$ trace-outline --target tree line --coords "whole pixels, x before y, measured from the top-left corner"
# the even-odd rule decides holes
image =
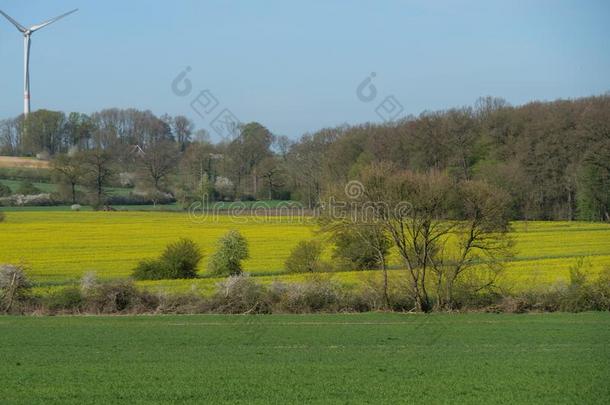
[[[186,117],[156,116],[149,111],[130,109],[107,109],[90,115],[42,110],[0,122],[0,155],[33,156],[45,151],[54,159],[58,182],[75,188],[85,179],[98,193],[96,200],[103,202],[104,186],[130,182],[150,193],[170,195],[185,205],[205,194],[212,200],[293,199],[313,209],[351,180],[360,179],[373,165],[390,164],[397,169],[419,173],[439,172],[455,182],[480,181],[502,190],[507,196],[511,219],[558,219],[610,220],[610,94],[579,99],[529,103],[521,106],[511,106],[501,98],[480,98],[473,106],[424,113],[395,122],[326,128],[294,139],[272,133],[260,123],[252,122],[236,128],[232,139],[214,143],[204,130],[196,131],[193,123]]]

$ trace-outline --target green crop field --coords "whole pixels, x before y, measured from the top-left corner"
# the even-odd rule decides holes
[[[282,217],[262,218],[247,217],[211,216],[207,219],[193,218],[182,212],[82,212],[20,211],[8,212],[6,221],[0,225],[0,263],[26,263],[29,267],[29,275],[38,285],[54,285],[74,281],[87,272],[94,271],[101,278],[127,277],[138,260],[157,256],[167,243],[186,237],[194,239],[208,256],[214,250],[217,239],[230,229],[239,229],[250,242],[251,258],[245,262],[245,270],[269,282],[283,272],[284,262],[293,247],[300,241],[315,236],[315,227],[312,220],[297,221]],[[557,222],[514,223],[515,256],[507,262],[502,282],[508,286],[547,284],[568,279],[570,267],[581,257],[586,258],[588,272],[596,273],[610,264],[610,225],[601,223]],[[197,280],[181,280],[144,282],[143,285],[165,287],[172,289],[189,289],[194,285],[204,290],[213,286],[216,280],[205,278]],[[351,272],[334,274],[340,280],[356,283],[374,272]],[[399,270],[398,257],[393,257],[391,263]],[[206,263],[205,259],[200,268],[200,275],[205,273]],[[404,272],[393,271],[395,278]],[[284,279],[301,277],[283,275]],[[325,254],[330,257],[330,248]]]
[[[198,316],[76,317],[0,317],[0,398],[3,403],[168,403],[181,401],[192,403],[494,403],[604,404],[610,402],[610,313],[505,315],[483,314],[449,315],[378,314],[370,313],[349,315]]]
[[[266,200],[264,201],[224,202],[214,202],[210,204],[209,211],[224,212],[224,211],[255,210],[259,208],[269,209],[276,209],[281,212],[282,207],[286,207],[296,203],[292,201],[278,200]],[[183,208],[177,203],[171,203],[167,204],[147,205],[127,205],[113,204],[111,207],[117,211],[151,211],[184,212]],[[12,206],[10,207],[0,206],[0,211],[9,212],[27,212],[36,211],[40,212],[59,211],[72,211],[71,205],[55,205],[51,206]],[[126,196],[134,189],[124,188],[106,188],[107,192],[111,195]],[[0,180],[0,183],[8,184],[16,190],[19,182],[6,180]],[[44,183],[34,183],[34,185],[41,185],[52,188],[50,192],[55,191],[55,186]],[[79,211],[92,211],[94,207],[83,205]]]
[[[57,191],[57,187],[54,183],[33,182],[33,185],[37,188],[43,193],[52,193]],[[17,192],[22,182],[22,181],[7,179],[0,179],[0,183],[5,185],[9,187],[13,192]],[[111,195],[128,195],[132,189],[127,188],[111,187],[106,187],[105,190]],[[77,187],[78,190],[82,191],[82,187]]]

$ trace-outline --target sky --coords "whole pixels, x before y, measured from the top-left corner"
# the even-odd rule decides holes
[[[149,109],[156,114],[185,115],[214,135],[218,116],[228,115],[241,122],[259,121],[276,134],[296,138],[305,133],[332,126],[389,120],[428,111],[471,105],[481,96],[502,97],[512,104],[596,95],[610,91],[610,1],[523,0],[511,1],[442,1],[342,0],[262,1],[130,0],[82,1],[70,0],[0,0],[0,9],[27,27],[78,7],[80,11],[32,35],[31,72],[32,109],[47,109],[88,113],[111,107]],[[23,71],[23,40],[16,28],[0,17],[0,119],[22,113]]]

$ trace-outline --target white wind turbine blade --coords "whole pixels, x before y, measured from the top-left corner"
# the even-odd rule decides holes
[[[27,29],[20,24],[8,15],[2,11],[0,9],[0,13],[16,27],[19,31],[23,33],[27,31]]]
[[[70,11],[59,16],[37,25],[32,26],[30,29],[31,32],[34,32],[63,18],[70,14],[74,13],[75,12],[79,9],[75,9]]]

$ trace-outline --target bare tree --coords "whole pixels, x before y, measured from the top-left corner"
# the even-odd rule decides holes
[[[113,166],[114,162],[111,153],[102,149],[97,148],[82,153],[82,165],[86,187],[90,190],[93,195],[94,204],[98,207],[102,206],[105,202],[105,190],[115,173]]]
[[[139,160],[139,172],[144,181],[150,184],[155,191],[165,191],[166,186],[165,181],[170,174],[174,171],[178,163],[179,153],[175,143],[168,141],[158,141],[145,149],[144,153]]]
[[[19,154],[20,140],[20,119],[15,118],[13,119],[6,119],[0,121],[0,155],[4,155],[15,156]]]
[[[82,182],[84,174],[83,160],[80,154],[76,153],[71,155],[65,154],[58,155],[52,160],[51,165],[52,169],[60,184],[66,184],[70,189],[72,205],[77,203],[77,192],[76,188],[78,184]]]
[[[459,184],[455,226],[448,237],[439,239],[436,249],[438,253],[430,256],[431,269],[435,274],[437,289],[437,308],[442,309],[452,309],[454,305],[454,293],[457,282],[461,282],[469,293],[476,293],[485,288],[493,286],[506,258],[512,255],[513,240],[509,237],[508,194],[479,181],[467,181]]]
[[[232,141],[227,146],[227,153],[233,164],[233,177],[235,180],[236,193],[248,191],[242,184],[247,176],[251,176],[253,183],[252,191],[256,195],[257,187],[257,177],[255,169],[258,164],[265,158],[271,156],[270,148],[273,141],[273,136],[270,131],[259,123],[253,122],[242,126],[240,134]]]
[[[272,200],[275,191],[283,185],[283,180],[284,170],[277,158],[270,156],[261,161],[257,166],[256,169],[257,174],[264,180],[268,195],[268,199]]]
[[[191,140],[191,136],[193,133],[194,126],[193,122],[186,117],[180,115],[173,118],[172,123],[172,130],[176,141],[179,145],[181,151],[184,151]]]
[[[433,307],[433,298],[429,291],[430,286],[437,285],[437,305],[448,307],[453,303],[453,288],[458,280],[463,279],[468,269],[474,269],[481,258],[493,259],[510,250],[508,219],[506,212],[506,205],[495,189],[481,183],[471,182],[453,183],[448,176],[439,172],[415,173],[407,171],[397,172],[391,165],[381,164],[369,167],[363,174],[364,193],[363,202],[374,209],[370,211],[390,235],[410,276],[413,297],[418,311],[430,311]]]

